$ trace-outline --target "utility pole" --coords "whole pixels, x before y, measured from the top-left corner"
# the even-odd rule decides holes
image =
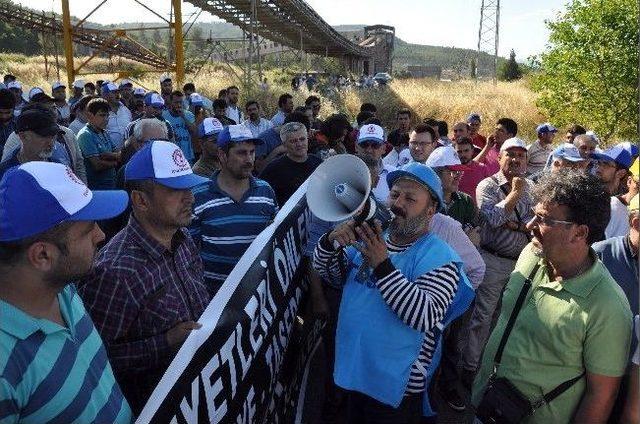
[[[499,39],[500,0],[482,0],[480,15],[480,21],[478,35],[478,41],[476,67],[479,68],[481,54],[486,53],[493,56],[492,70],[493,84],[497,85],[497,66]]]

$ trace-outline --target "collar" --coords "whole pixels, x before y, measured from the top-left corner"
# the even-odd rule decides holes
[[[210,191],[218,193],[231,198],[231,196],[219,187],[217,180],[221,170],[217,170],[211,177],[211,181],[209,183]],[[249,178],[250,185],[248,189],[243,196],[243,201],[250,191],[251,191],[257,187],[256,178],[252,175],[250,175]]]
[[[509,184],[509,182],[503,173],[501,169],[500,171],[499,171],[495,174],[494,175],[497,181],[499,186],[502,186],[506,184]]]
[[[62,331],[70,331],[69,329],[62,326],[47,319],[34,317],[7,302],[0,300],[0,315],[2,318],[0,321],[0,331],[10,334],[18,339],[24,340],[36,332],[41,331],[46,335]],[[59,306],[64,320],[69,324],[66,325],[71,325],[72,318],[65,313],[63,305],[66,305],[65,294],[69,288],[67,285],[58,295]]]
[[[149,256],[155,259],[159,259],[166,254],[173,255],[178,247],[185,241],[186,237],[184,228],[179,229],[174,235],[172,241],[173,253],[167,249],[155,239],[148,234],[133,215],[131,214],[127,225],[129,233],[132,237],[138,241],[137,245],[143,249]]]
[[[542,257],[539,262],[544,271],[543,280],[538,286],[548,288],[557,292],[564,290],[574,295],[582,298],[586,298],[600,282],[603,279],[597,276],[603,274],[603,264],[598,258],[594,250],[590,246],[589,251],[589,256],[594,262],[590,268],[581,274],[572,278],[559,282],[554,280],[550,280],[547,270],[547,263]]]

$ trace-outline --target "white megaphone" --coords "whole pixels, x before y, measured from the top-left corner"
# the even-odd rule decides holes
[[[357,223],[367,221],[371,223],[375,220],[379,220],[385,230],[392,217],[390,211],[382,204],[376,200],[372,192],[370,171],[366,164],[356,156],[349,154],[340,154],[328,158],[314,171],[309,180],[306,196],[308,206],[313,214],[324,221],[336,222],[354,218]]]

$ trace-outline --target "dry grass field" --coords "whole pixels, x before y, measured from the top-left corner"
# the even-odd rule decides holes
[[[535,106],[536,94],[529,89],[526,80],[511,83],[499,82],[496,87],[490,82],[457,81],[444,82],[427,79],[394,80],[387,88],[368,90],[348,90],[344,92],[320,95],[323,101],[322,115],[343,111],[351,118],[355,117],[362,102],[372,102],[378,107],[378,115],[386,125],[392,126],[396,110],[401,107],[407,107],[413,111],[416,119],[431,117],[446,120],[451,125],[463,119],[471,112],[478,112],[483,116],[484,122],[481,132],[487,133],[498,118],[505,116],[514,118],[519,124],[521,137],[529,141],[535,139],[535,126],[546,119]],[[26,87],[25,91],[34,86],[39,86],[48,91],[52,83],[57,79],[55,62],[49,57],[49,79],[46,74],[43,56],[27,57],[14,54],[0,54],[0,72],[15,74]],[[235,76],[223,65],[207,65],[195,77],[188,74],[186,80],[194,82],[199,92],[211,98],[215,97],[219,90],[232,84],[240,85]],[[275,112],[278,96],[282,93],[291,91],[286,69],[266,72],[270,88],[266,91],[254,89],[251,97],[257,99],[263,106],[265,115],[270,116]],[[135,80],[148,89],[159,89],[158,73],[148,73]],[[86,68],[87,72],[106,68],[110,62],[105,59],[95,59]],[[293,93],[295,105],[302,104],[309,92],[305,90]],[[115,78],[113,74],[95,74],[86,76],[86,80],[109,79]],[[250,100],[246,93],[241,93],[241,101]],[[60,69],[62,81],[66,79],[64,69]],[[85,60],[77,57],[76,66]],[[60,59],[62,67],[65,60]],[[133,65],[125,61],[124,65]]]

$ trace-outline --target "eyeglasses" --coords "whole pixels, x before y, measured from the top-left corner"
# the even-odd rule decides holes
[[[542,225],[549,227],[560,225],[573,225],[577,223],[563,220],[557,220],[545,217],[537,213],[532,209],[533,217],[530,222],[535,224]]]

